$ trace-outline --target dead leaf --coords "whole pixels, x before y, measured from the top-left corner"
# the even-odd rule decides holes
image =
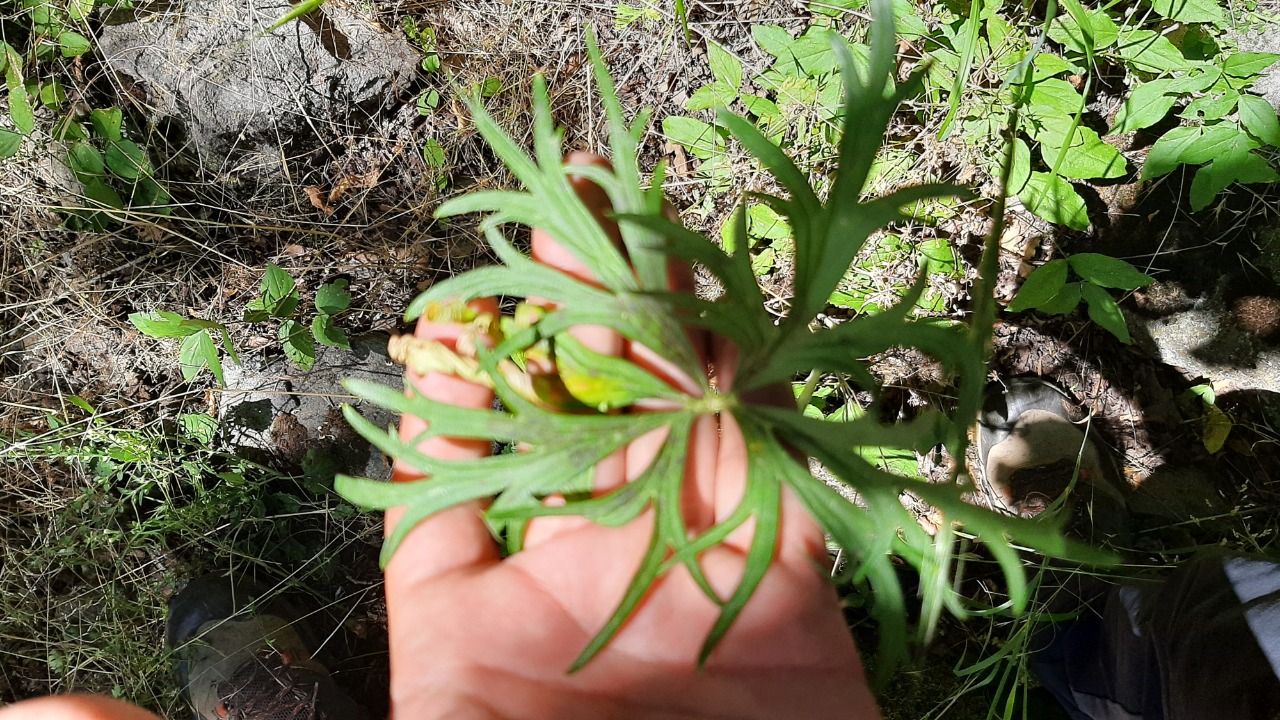
[[[670,142],[666,142],[664,146],[664,151],[673,155],[673,160],[671,166],[673,176],[678,177],[684,177],[688,175],[690,171],[688,160],[684,148],[677,144]]]
[[[368,189],[376,186],[382,170],[374,169],[361,174],[344,174],[335,184],[328,197],[327,203],[330,207],[337,202],[351,189]]]
[[[304,191],[307,195],[312,205],[327,216],[333,214],[333,208],[325,201],[324,194],[318,186],[312,185],[304,187]]]

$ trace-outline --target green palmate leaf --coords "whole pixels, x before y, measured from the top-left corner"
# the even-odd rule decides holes
[[[424,145],[423,150],[423,156],[424,160],[428,166],[436,169],[443,168],[446,164],[447,156],[443,147],[439,142],[434,139],[428,139]]]
[[[146,335],[152,338],[185,336],[199,331],[199,328],[184,328],[182,322],[183,318],[179,314],[162,311],[148,313],[132,313],[127,317],[135,327]]]
[[[685,103],[685,110],[694,111],[717,108],[727,108],[737,99],[738,94],[735,88],[721,82],[716,82],[698,89]],[[673,128],[677,133],[679,129]]]
[[[121,109],[117,108],[95,109],[90,114],[90,120],[96,134],[108,140],[117,141],[122,139],[123,114]]]
[[[717,81],[729,87],[735,91],[740,87],[743,77],[743,70],[741,62],[722,47],[714,42],[708,42],[707,46],[708,60],[713,75]]]
[[[1235,108],[1240,96],[1236,90],[1229,88],[1222,92],[1204,96],[1193,101],[1180,113],[1181,117],[1192,120],[1209,121],[1218,120],[1232,112]]]
[[[310,370],[314,365],[316,357],[315,345],[311,336],[305,326],[294,320],[286,320],[280,326],[278,336],[287,357],[298,367],[304,371]]]
[[[25,88],[20,86],[10,88],[8,94],[9,114],[18,130],[25,134],[29,134],[34,130],[35,122],[34,114],[31,107],[30,100]]]
[[[141,149],[134,143],[128,140],[108,141],[105,152],[105,161],[108,168],[118,176],[128,179],[137,179],[141,176],[150,174],[150,165]]]
[[[30,135],[34,128],[34,115],[32,111],[22,72],[22,58],[12,46],[0,40],[0,51],[5,54],[4,73],[10,116],[19,132]]]
[[[80,56],[92,50],[92,42],[82,35],[74,31],[66,30],[58,34],[57,40],[63,57],[71,58]]]
[[[177,337],[186,337],[194,334],[203,329],[226,329],[219,323],[191,318],[186,318],[176,313],[161,310],[148,313],[132,313],[127,317],[135,327],[146,335],[154,338]]]
[[[316,295],[315,304],[317,311],[325,315],[334,315],[347,310],[350,305],[351,297],[347,289],[348,281],[344,279],[340,279],[321,286]]]
[[[336,325],[331,315],[321,314],[312,319],[311,330],[312,334],[316,341],[326,346],[350,349],[349,340],[344,330]]]
[[[1068,82],[1054,78],[1050,78],[1037,82],[1032,86],[1030,95],[1026,102],[1031,113],[1042,112],[1046,109],[1056,111],[1068,117],[1080,111],[1085,105],[1084,99],[1076,89]]]
[[[1057,55],[1042,51],[1036,54],[1033,60],[1031,81],[1036,82],[1070,72],[1075,72],[1078,68]],[[1021,81],[1021,76],[1016,79]],[[1014,72],[1018,72],[1017,67]]]
[[[274,264],[269,264],[264,272],[260,287],[261,294],[246,306],[245,319],[252,322],[261,322],[269,317],[286,318],[293,314],[301,299],[294,280],[290,274]]]
[[[1239,99],[1239,111],[1240,121],[1252,136],[1262,142],[1280,148],[1280,120],[1277,115],[1276,109],[1264,98],[1250,95],[1242,95]]]
[[[1229,123],[1223,123],[1203,128],[1199,137],[1178,155],[1179,162],[1189,164],[1203,164],[1228,155],[1234,152],[1244,152],[1258,147],[1258,143],[1252,139],[1236,125]]]
[[[1208,126],[1174,128],[1161,137],[1150,149],[1141,174],[1143,180],[1150,180],[1168,173],[1181,164],[1202,164],[1227,154],[1235,148],[1253,149],[1259,145],[1234,123],[1220,123]]]
[[[1124,316],[1117,303],[1105,289],[1091,283],[1085,283],[1081,288],[1081,294],[1088,306],[1089,318],[1127,344],[1132,342]]]
[[[1079,14],[1071,12],[1060,14],[1050,29],[1049,37],[1076,52],[1085,55],[1108,48],[1118,40],[1119,31],[1113,20],[1102,10],[1081,11]]]
[[[1014,151],[1013,164],[1008,186],[1005,190],[1006,195],[1017,195],[1025,186],[1031,174],[1031,155],[1029,147],[1020,137],[1014,140]]]
[[[1250,151],[1252,143],[1239,142],[1229,147],[1218,157],[1197,171],[1191,187],[1191,208],[1196,211],[1204,209],[1209,206],[1218,194],[1233,183],[1243,184],[1280,181],[1280,175],[1260,156]]]
[[[831,30],[817,26],[812,26],[791,44],[785,53],[778,57],[773,69],[784,74],[796,77],[807,77],[814,78],[830,73],[836,69],[838,61],[832,49],[832,42],[835,35]]]
[[[72,0],[65,5],[69,16],[74,22],[83,22],[87,20],[94,7],[95,0]]]
[[[1044,219],[1080,231],[1086,230],[1090,223],[1084,201],[1068,181],[1059,176],[1040,172],[1033,172],[1018,197],[1031,212]]]
[[[1065,284],[1054,296],[1036,306],[1039,311],[1052,315],[1064,315],[1073,311],[1079,304],[1082,298],[1082,287],[1088,283],[1074,282]]]
[[[1070,266],[1074,273],[1090,283],[1104,287],[1126,290],[1134,290],[1154,282],[1154,278],[1140,272],[1127,262],[1100,253],[1080,253],[1069,257]]]
[[[1057,173],[1065,177],[1075,179],[1112,178],[1123,177],[1127,172],[1127,162],[1115,147],[1101,140],[1095,131],[1084,127],[1076,127],[1072,133],[1072,144],[1064,155],[1061,146],[1044,140],[1041,152],[1048,165],[1054,163],[1061,153],[1062,160],[1056,166]],[[1052,138],[1056,140],[1066,138]]]
[[[1008,306],[1009,311],[1018,312],[1039,307],[1050,300],[1060,292],[1066,284],[1068,265],[1066,261],[1061,259],[1048,262],[1035,270],[1027,277],[1014,300]]]
[[[786,30],[778,26],[762,25],[752,25],[751,30],[752,35],[756,42],[763,50],[776,58],[783,58],[795,41]]]
[[[1170,79],[1169,92],[1182,94],[1204,92],[1219,82],[1223,76],[1222,69],[1210,66],[1195,66],[1189,73]]]
[[[782,112],[776,103],[766,98],[754,95],[745,94],[740,97],[740,98],[750,114],[765,120],[777,118],[781,116]]]
[[[83,182],[93,177],[103,175],[106,169],[106,165],[102,155],[99,151],[87,142],[79,141],[68,144],[68,152],[67,165],[75,174]]]
[[[1157,178],[1166,174],[1178,167],[1183,151],[1199,140],[1204,135],[1204,127],[1184,127],[1173,128],[1163,135],[1150,149],[1141,172],[1141,178],[1145,181]]]
[[[723,152],[725,148],[725,141],[714,126],[697,119],[673,116],[663,120],[663,133],[670,140],[685,147],[697,157],[705,159]]]
[[[89,207],[108,210],[120,210],[124,208],[124,202],[119,193],[100,179],[91,179],[84,181],[83,190],[86,203]]]
[[[217,419],[205,413],[186,413],[179,417],[180,425],[184,434],[202,444],[208,445],[212,443],[219,428],[219,423]]]
[[[553,126],[547,87],[535,78],[532,155],[520,147],[476,101],[469,107],[477,129],[524,189],[475,193],[445,202],[436,214],[485,213],[480,225],[499,263],[440,281],[412,302],[406,317],[465,319],[468,341],[451,348],[424,344],[405,359],[420,371],[466,371],[496,391],[502,410],[459,408],[366,383],[349,383],[350,390],[378,405],[425,420],[420,436],[403,440],[345,408],[352,426],[378,448],[432,479],[393,485],[340,476],[335,487],[354,504],[373,509],[404,507],[404,515],[383,547],[384,564],[415,525],[435,513],[473,500],[487,500],[485,520],[512,552],[521,550],[529,524],[546,515],[577,515],[611,527],[652,515],[650,542],[621,600],[569,670],[581,668],[606,647],[652,590],[674,568],[684,568],[719,610],[698,658],[705,663],[749,602],[778,552],[781,494],[785,485],[853,559],[849,579],[870,585],[882,641],[882,676],[907,654],[908,612],[896,569],[902,561],[932,575],[923,589],[925,636],[944,608],[963,613],[965,602],[955,593],[955,533],[926,534],[899,499],[904,491],[916,492],[952,522],[986,539],[1008,579],[1013,607],[1024,607],[1029,593],[1018,556],[1008,543],[1096,562],[1106,558],[1063,541],[1058,527],[999,515],[965,504],[962,484],[928,484],[913,476],[909,459],[941,442],[961,458],[969,424],[981,404],[992,310],[981,310],[973,327],[915,320],[914,309],[927,284],[922,277],[896,306],[829,328],[814,323],[866,240],[922,199],[963,193],[954,187],[930,184],[867,199],[867,180],[896,106],[921,91],[919,76],[895,88],[896,46],[890,0],[871,0],[870,52],[861,60],[832,33],[817,30],[796,41],[779,28],[755,28],[756,41],[797,75],[842,65],[843,97],[837,178],[823,199],[797,164],[747,120],[722,111],[718,126],[668,117],[663,131],[692,149],[719,153],[730,134],[771,176],[787,197],[752,196],[726,231],[726,250],[664,215],[660,166],[649,188],[636,163],[649,116],[627,122],[593,39],[587,41],[608,118],[612,168],[562,165],[561,133]],[[757,392],[816,370],[836,372],[878,396],[880,388],[861,357],[904,345],[933,356],[955,379],[960,399],[952,415],[936,409],[904,422],[882,422],[883,412],[845,413],[846,421],[805,418],[799,410],[753,404]],[[733,414],[749,449],[742,501],[710,527],[691,534],[684,520],[696,499],[685,488],[690,429],[700,416]],[[786,236],[795,244],[795,292],[784,320],[775,323],[752,271],[751,237],[761,246]],[[597,464],[637,438],[661,430],[665,439],[652,464],[630,483],[597,498],[580,492]],[[584,264],[597,281],[590,284],[535,262],[508,239],[502,227],[515,224],[541,228]],[[731,392],[712,382],[686,331],[703,327],[736,345],[740,357]],[[749,525],[741,579],[733,587],[713,589],[702,567],[702,554]],[[420,442],[435,435],[518,444],[522,453],[447,462],[419,452]],[[628,359],[593,352],[568,333],[578,325],[603,325],[662,358],[641,368]],[[667,287],[670,259],[699,264],[718,279],[723,293],[713,301]],[[467,316],[460,304],[494,295],[512,299],[534,296],[555,309],[493,321],[486,315]],[[568,182],[572,174],[599,184],[611,201],[625,254]],[[799,452],[816,458],[865,504],[856,505],[810,473]],[[989,295],[995,268],[988,263],[974,293]],[[727,86],[737,73],[721,57],[717,74]],[[934,270],[953,268],[937,246]]]
[[[66,93],[61,83],[56,80],[49,80],[41,84],[39,91],[39,98],[42,105],[48,108],[57,109],[66,101]]]

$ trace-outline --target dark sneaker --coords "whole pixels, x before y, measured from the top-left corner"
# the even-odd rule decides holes
[[[978,473],[994,508],[1025,517],[1039,516],[1057,505],[1076,516],[1068,526],[1071,533],[1089,540],[1118,542],[1127,529],[1128,519],[1125,500],[1114,464],[1105,457],[1073,416],[1083,414],[1063,391],[1044,380],[1020,378],[990,385],[977,429]]]
[[[316,645],[296,610],[280,600],[259,603],[260,589],[220,576],[210,575],[196,579],[170,600],[166,635],[167,645],[177,653],[179,680],[198,720],[364,720],[368,715],[336,686],[325,667],[311,657]]]

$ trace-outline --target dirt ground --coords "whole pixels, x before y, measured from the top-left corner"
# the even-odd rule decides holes
[[[284,452],[267,463],[251,492],[227,483],[243,466],[215,450],[191,451],[198,482],[111,474],[102,463],[128,464],[122,442],[138,453],[159,453],[181,414],[209,411],[221,393],[208,376],[185,383],[173,344],[144,337],[127,320],[128,314],[167,307],[228,324],[244,356],[278,356],[279,345],[238,320],[269,262],[288,270],[306,294],[335,279],[348,280],[354,309],[342,318],[349,334],[401,332],[400,313],[414,295],[432,282],[486,262],[486,251],[470,224],[438,222],[430,214],[445,196],[511,183],[479,138],[443,73],[419,76],[361,137],[342,138],[286,160],[281,177],[233,182],[203,175],[179,154],[154,159],[173,191],[175,211],[171,217],[142,217],[104,233],[68,231],[57,212],[66,179],[49,151],[0,162],[0,433],[23,441],[0,440],[0,594],[15,598],[0,609],[0,702],[71,688],[123,694],[164,712],[180,707],[160,645],[165,601],[189,577],[212,570],[248,573],[301,599],[333,633],[332,656],[349,657],[335,668],[376,711],[385,706],[385,627],[376,558],[381,531],[376,518],[331,516],[333,496],[307,483],[297,459]],[[1212,454],[1204,446],[1203,407],[1184,398],[1201,374],[1165,364],[1147,344],[1123,345],[1085,320],[1006,315],[996,329],[993,374],[1050,377],[1093,412],[1099,437],[1123,466],[1138,523],[1140,563],[1168,565],[1200,545],[1269,548],[1279,531],[1280,385],[1236,389],[1217,398],[1233,427],[1224,450]],[[601,149],[604,127],[581,37],[585,26],[596,31],[625,108],[678,116],[691,93],[711,78],[701,45],[687,46],[669,15],[619,28],[611,5],[522,1],[468,3],[411,0],[375,3],[375,21],[395,30],[407,16],[436,30],[438,53],[458,87],[497,75],[504,89],[489,100],[490,111],[522,141],[528,141],[529,77],[543,73],[568,147]],[[1190,307],[1224,282],[1233,287],[1229,305],[1250,297],[1280,301],[1280,289],[1262,267],[1260,238],[1277,223],[1276,191],[1232,197],[1213,217],[1188,216],[1182,194],[1188,180],[1176,173],[1152,188],[1124,179],[1090,197],[1096,229],[1089,233],[1057,233],[1013,209],[1001,284],[1006,301],[1031,265],[1067,252],[1097,251],[1129,259],[1158,277],[1159,286],[1123,302],[1138,328]],[[750,26],[770,22],[796,31],[809,23],[803,3],[692,2],[690,22],[700,37],[714,39],[758,71],[768,58],[751,40]],[[924,717],[957,691],[950,667],[976,640],[968,629],[947,628],[924,670],[903,677],[894,717]],[[644,139],[641,166],[672,162],[669,196],[693,226],[715,231],[731,202],[707,209],[689,158],[654,129]],[[959,248],[970,280],[990,206],[979,203],[940,225],[902,228],[915,241],[945,236]],[[990,181],[958,144],[922,143],[916,150],[921,174],[989,187]],[[78,68],[76,91],[92,104],[118,104],[145,126],[146,106],[91,58]],[[880,365],[889,383],[932,397],[938,380],[889,361]],[[448,183],[440,190],[420,151],[430,137],[448,143]],[[1238,313],[1250,341],[1269,351],[1280,337],[1263,303],[1261,325]],[[425,117],[413,110],[414,98],[430,88],[443,97],[438,111]],[[947,313],[960,318],[967,311],[966,280],[949,290]],[[943,712],[962,718],[982,713],[968,700]],[[765,189],[753,175],[743,176],[740,191]],[[148,661],[123,664],[118,655],[143,652]],[[166,148],[163,128],[152,127],[156,148]],[[55,433],[50,415],[78,431]],[[99,631],[103,622],[124,627],[113,634]],[[79,647],[97,643],[101,652],[87,656]]]

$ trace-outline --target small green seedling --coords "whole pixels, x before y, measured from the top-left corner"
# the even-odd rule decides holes
[[[647,29],[661,22],[663,18],[662,13],[656,8],[646,3],[642,6],[632,5],[626,2],[619,2],[614,11],[614,27],[618,30],[623,30],[637,23]]]
[[[84,195],[90,207],[69,213],[74,225],[101,230],[110,222],[119,218],[119,212],[127,209],[163,215],[169,214],[170,195],[154,176],[155,169],[143,149],[125,134],[123,111],[118,108],[94,109],[83,119],[67,115],[57,126],[55,136],[65,142],[67,166],[82,184]]]
[[[405,34],[412,42],[418,46],[423,55],[421,66],[422,70],[429,73],[437,71],[441,68],[441,59],[437,51],[437,37],[434,29],[424,24],[420,24],[411,17],[405,17],[402,22],[402,28]]]
[[[1124,316],[1108,289],[1134,290],[1153,283],[1153,278],[1137,270],[1127,262],[1097,253],[1080,253],[1069,258],[1053,260],[1036,269],[1027,277],[1018,293],[1008,307],[1009,311],[1020,312],[1034,309],[1044,313],[1063,315],[1071,312],[1083,301],[1087,304],[1089,318],[1125,343],[1130,343],[1131,339]],[[1081,280],[1068,283],[1068,269]]]
[[[83,27],[96,6],[96,0],[72,0],[66,3],[49,0],[25,0],[17,11],[0,19],[0,73],[3,77],[9,115],[15,130],[0,128],[0,159],[11,157],[20,151],[24,138],[36,130],[36,111],[41,108],[58,114],[51,135],[63,144],[65,163],[81,184],[85,209],[65,212],[70,228],[100,230],[121,219],[121,210],[140,210],[153,214],[168,214],[170,196],[154,176],[154,169],[142,148],[127,135],[120,108],[104,108],[85,113],[79,104],[68,106],[62,83],[45,70],[54,58],[79,58],[92,50],[91,41],[75,29]],[[13,45],[20,38],[28,39],[24,45]]]
[[[1200,412],[1203,447],[1211,454],[1221,452],[1229,437],[1234,425],[1230,416],[1216,405],[1216,393],[1212,383],[1204,383],[1189,388],[1184,395],[1184,400],[1190,405],[1196,406]]]
[[[335,323],[335,317],[349,308],[350,300],[346,280],[338,280],[322,285],[317,293],[314,304],[316,312],[307,326],[304,313],[300,310],[301,296],[291,275],[273,264],[267,267],[261,282],[261,294],[246,305],[243,318],[246,323],[280,322],[277,337],[286,356],[301,370],[311,370],[316,360],[316,342],[327,346],[350,349],[346,332]],[[184,380],[190,382],[207,367],[220,385],[226,385],[219,346],[234,363],[239,364],[228,326],[218,322],[184,317],[176,313],[158,310],[148,313],[132,313],[128,319],[139,331],[152,338],[182,337],[179,360]]]

